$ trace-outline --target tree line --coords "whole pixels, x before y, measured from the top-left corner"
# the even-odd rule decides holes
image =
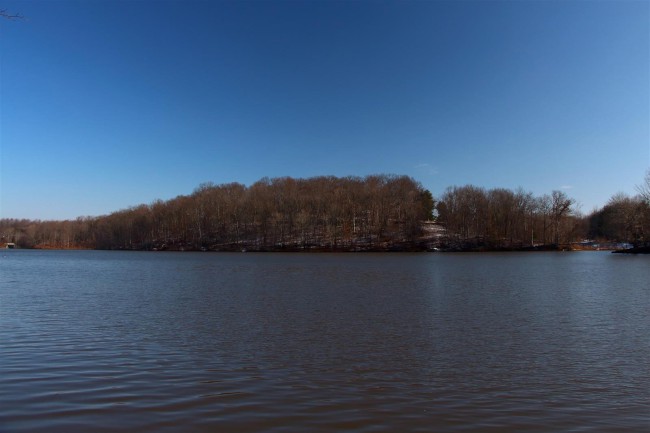
[[[0,243],[15,242],[19,247],[151,250],[269,251],[306,250],[352,251],[446,249],[505,249],[562,248],[573,242],[590,239],[600,242],[630,243],[636,247],[650,246],[650,170],[643,184],[637,187],[637,195],[615,194],[604,207],[584,216],[577,211],[575,200],[562,191],[536,196],[522,189],[486,188],[470,185],[449,187],[436,201],[431,193],[409,176],[377,175],[361,177],[264,178],[250,186],[234,183],[216,185],[212,183],[202,184],[191,193],[166,201],[159,200],[97,217],[84,217],[64,221],[0,220]]]
[[[438,205],[439,221],[446,227],[447,239],[450,247],[466,248],[471,247],[492,249],[533,247],[541,245],[559,245],[568,243],[580,237],[580,220],[574,210],[575,201],[561,191],[554,191],[549,195],[538,197],[521,189],[513,190],[498,188],[488,190],[471,185],[459,187],[450,187],[443,194]]]
[[[72,221],[49,221],[1,220],[0,227],[6,242],[12,239],[21,247],[123,249],[260,251],[277,250],[378,250],[394,248],[412,248],[421,232],[420,222],[431,218],[434,204],[432,194],[409,176],[375,175],[363,178],[323,176],[306,179],[282,178],[262,179],[249,187],[236,183],[216,185],[211,183],[202,184],[190,195],[133,207],[104,216],[79,218]]]
[[[637,194],[633,196],[623,193],[615,194],[603,208],[592,213],[589,219],[589,231],[592,236],[630,244],[637,248],[650,247],[650,170],[648,170],[643,183],[636,188]]]
[[[521,189],[513,190],[498,188],[488,190],[471,185],[447,188],[437,204],[438,220],[446,229],[446,235],[443,240],[444,247],[452,249],[486,249],[569,248],[569,244],[579,242],[589,245],[606,243],[612,245],[628,244],[637,249],[650,247],[650,170],[648,170],[643,183],[636,187],[637,194],[632,196],[624,193],[616,193],[604,207],[584,216],[577,208],[575,200],[562,191],[556,190],[538,197]]]

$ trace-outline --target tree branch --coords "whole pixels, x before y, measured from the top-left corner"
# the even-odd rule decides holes
[[[24,19],[24,16],[23,16],[19,14],[13,14],[9,12],[5,9],[0,9],[0,17],[10,20],[15,20]]]

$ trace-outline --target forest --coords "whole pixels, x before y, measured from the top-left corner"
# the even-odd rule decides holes
[[[0,227],[7,243],[11,239],[20,247],[155,250],[264,251],[318,250],[351,251],[414,248],[420,233],[420,221],[431,219],[434,206],[432,194],[408,176],[375,175],[363,178],[353,177],[340,178],[329,176],[300,179],[288,178],[262,179],[248,187],[238,183],[215,185],[210,183],[202,184],[190,195],[141,205],[98,217],[84,217],[71,221],[28,221],[2,220]]]
[[[54,221],[0,219],[0,242],[22,248],[208,251],[382,251],[566,249],[576,245],[630,244],[635,247],[648,247],[650,243],[650,170],[643,185],[637,186],[638,195],[615,194],[603,208],[584,216],[577,210],[575,200],[559,189],[538,197],[521,189],[512,190],[503,188],[487,189],[471,185],[449,187],[438,199],[409,176],[379,175],[360,177],[264,178],[249,186],[236,183],[220,184],[204,183],[191,193],[166,201],[159,200],[96,217],[80,217],[74,220]]]

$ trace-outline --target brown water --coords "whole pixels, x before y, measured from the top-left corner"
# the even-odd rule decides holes
[[[650,432],[650,257],[617,256],[606,253],[455,254],[234,254],[37,251],[0,251],[0,432],[403,432]]]

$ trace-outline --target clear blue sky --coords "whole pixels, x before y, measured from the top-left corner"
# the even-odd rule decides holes
[[[134,205],[191,193],[201,182],[250,184],[263,177],[335,175],[402,174],[412,176],[438,197],[447,186],[470,184],[487,187],[523,188],[538,195],[561,189],[581,203],[583,213],[601,206],[617,191],[633,193],[650,164],[650,1],[301,1],[228,2],[154,1],[0,1],[0,7],[26,16],[26,21],[0,21],[0,218],[62,219],[105,214]]]

